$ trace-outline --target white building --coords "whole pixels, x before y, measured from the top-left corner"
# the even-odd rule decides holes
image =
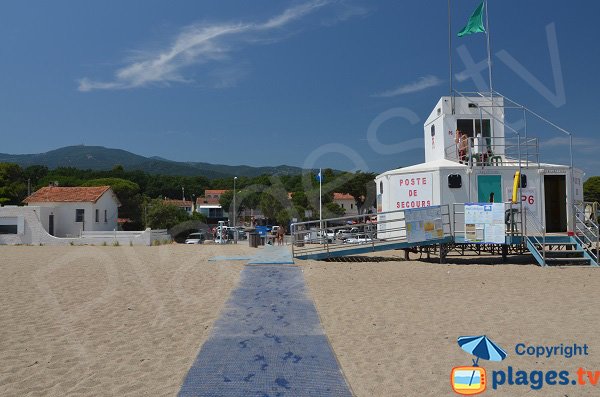
[[[345,210],[345,216],[349,216],[358,215],[358,209],[354,198],[351,194],[339,193],[335,192],[333,198],[333,202],[337,204]]]
[[[454,203],[480,202],[511,202],[516,171],[521,173],[520,195],[524,212],[533,215],[548,232],[566,232],[574,230],[574,206],[583,203],[582,183],[584,174],[581,170],[565,165],[540,163],[539,144],[537,139],[518,134],[504,123],[505,110],[516,108],[524,112],[529,110],[503,97],[494,97],[493,103],[488,96],[473,96],[441,97],[424,125],[425,163],[388,171],[376,176],[377,194],[377,212],[383,212],[437,205],[448,205],[450,213]],[[455,139],[457,129],[469,137],[462,157]],[[510,132],[505,137],[505,128]]]
[[[44,228],[50,235],[58,237],[78,237],[85,231],[112,231],[117,229],[118,211],[120,203],[110,186],[88,187],[57,187],[51,186],[42,188],[35,192],[24,200],[27,205],[39,207],[39,219]]]

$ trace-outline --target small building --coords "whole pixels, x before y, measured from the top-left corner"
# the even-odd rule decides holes
[[[573,232],[575,223],[575,208],[583,203],[583,171],[568,165],[541,163],[538,139],[527,135],[527,129],[521,135],[505,123],[505,110],[515,109],[523,113],[529,110],[503,97],[465,96],[461,94],[457,97],[441,97],[424,124],[425,162],[407,167],[386,171],[375,178],[377,189],[377,213],[441,205],[449,206],[449,211],[456,224],[464,224],[462,212],[455,214],[455,204],[470,203],[511,203],[513,195],[513,187],[518,186],[521,203],[514,204],[529,223],[543,227],[545,232],[556,233]],[[400,232],[379,233],[387,238]],[[511,135],[505,137],[505,129],[511,131]],[[464,146],[459,146],[462,138]],[[462,134],[457,138],[458,130]],[[565,147],[566,152],[571,148]]]
[[[163,202],[166,205],[172,205],[182,209],[189,215],[191,215],[193,210],[193,203],[192,201],[184,200],[173,199],[165,198]]]
[[[345,216],[358,215],[359,212],[356,203],[355,199],[352,195],[343,193],[334,193],[333,202],[337,204],[345,210]]]
[[[74,237],[79,236],[85,231],[112,231],[117,229],[118,211],[120,203],[110,186],[86,187],[61,187],[49,186],[38,190],[24,200],[27,205],[39,207],[39,219],[44,228],[50,235],[58,237]]]
[[[228,191],[225,190],[206,189],[204,196],[198,197],[195,204],[195,211],[203,215],[207,218],[207,223],[211,224],[215,224],[221,221],[228,221],[228,211],[222,208],[219,202],[222,194]]]

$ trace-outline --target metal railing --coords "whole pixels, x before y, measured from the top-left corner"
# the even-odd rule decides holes
[[[592,258],[596,264],[598,264],[600,245],[600,229],[598,224],[591,219],[587,219],[584,210],[575,205],[574,207],[575,221],[575,226],[574,237],[582,247]]]
[[[507,137],[468,137],[466,141],[464,149],[461,150],[460,143],[453,144],[445,148],[445,158],[454,161],[470,166],[468,167],[479,166],[510,165],[523,167],[527,168],[531,165],[540,167],[539,142],[537,138]]]
[[[525,236],[527,237],[538,251],[538,252],[542,257],[542,266],[546,266],[546,229],[542,222],[537,218],[536,214],[529,209],[524,207],[524,214]],[[541,248],[537,249],[536,244]]]
[[[350,248],[365,247],[370,247],[375,251],[375,246],[392,245],[397,243],[408,242],[405,218],[405,209],[374,214],[367,214],[301,222],[291,224],[292,253],[293,257],[320,254],[327,254],[344,251]],[[441,219],[444,237],[452,236],[452,231],[450,219],[449,205],[441,205]],[[424,246],[428,243],[423,240]]]

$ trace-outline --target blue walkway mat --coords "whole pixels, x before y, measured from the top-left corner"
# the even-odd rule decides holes
[[[247,266],[242,272],[240,284],[230,297],[209,338],[202,347],[183,384],[178,396],[226,397],[302,397],[307,396],[348,397],[353,396],[344,379],[333,352],[323,331],[314,305],[307,295],[301,270],[296,267],[264,266]]]
[[[288,246],[281,246],[265,245],[264,247],[258,248],[256,253],[250,260],[247,264],[294,264],[292,255],[291,250]]]

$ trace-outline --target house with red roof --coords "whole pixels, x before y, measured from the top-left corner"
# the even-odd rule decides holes
[[[48,186],[38,190],[25,199],[24,203],[30,206],[39,207],[38,217],[45,230],[51,235],[58,237],[77,237],[84,231],[112,231],[117,229],[119,201],[110,186],[84,187],[68,187]]]
[[[344,193],[339,193],[334,193],[333,202],[337,204],[345,210],[345,215],[347,216],[358,215],[358,210],[355,199],[352,195]]]

